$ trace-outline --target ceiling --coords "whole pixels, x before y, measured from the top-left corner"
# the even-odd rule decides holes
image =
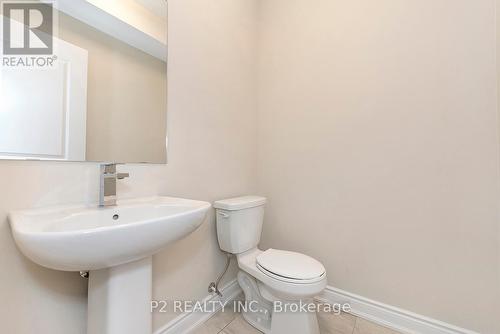
[[[163,17],[166,21],[167,17],[167,4],[166,0],[133,0],[137,3],[148,10],[148,11],[152,12],[158,16]]]

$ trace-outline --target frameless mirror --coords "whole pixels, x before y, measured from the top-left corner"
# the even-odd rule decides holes
[[[5,1],[1,0],[1,51],[2,61],[0,71],[0,159],[25,159],[130,163],[166,163],[167,145],[167,2],[163,0],[69,0],[47,1]]]

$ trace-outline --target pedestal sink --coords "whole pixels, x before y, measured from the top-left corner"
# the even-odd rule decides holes
[[[65,206],[13,212],[8,216],[15,241],[22,253],[37,264],[52,269],[66,271],[90,271],[88,311],[88,334],[152,334],[152,327],[150,307],[152,286],[152,256],[166,246],[186,236],[198,228],[204,220],[211,205],[206,202],[166,197],[152,197],[139,199],[120,201],[116,207]]]

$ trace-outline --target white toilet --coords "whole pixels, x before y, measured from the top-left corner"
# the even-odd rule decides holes
[[[319,334],[319,327],[315,312],[304,312],[304,308],[299,307],[311,304],[313,297],[321,293],[327,284],[326,272],[324,266],[316,260],[303,254],[272,249],[263,252],[257,248],[261,236],[266,198],[254,196],[246,196],[237,198],[218,201],[214,203],[217,214],[217,231],[220,248],[224,251],[236,255],[239,268],[238,281],[245,295],[247,309],[242,312],[244,318],[254,327],[267,334],[288,334],[292,333],[309,334]]]

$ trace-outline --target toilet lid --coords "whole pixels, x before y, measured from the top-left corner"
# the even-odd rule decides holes
[[[271,249],[269,249],[258,256],[256,260],[258,265],[267,271],[284,278],[296,280],[312,280],[324,275],[326,271],[323,265],[318,261],[310,257],[303,254],[293,252]]]

